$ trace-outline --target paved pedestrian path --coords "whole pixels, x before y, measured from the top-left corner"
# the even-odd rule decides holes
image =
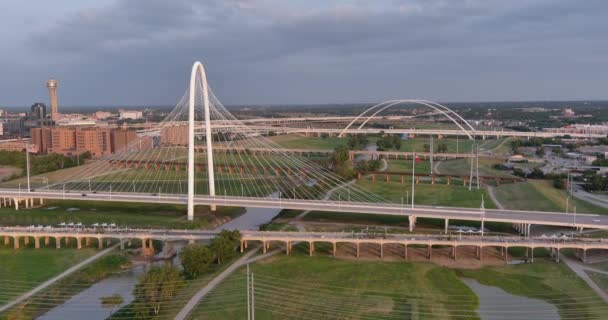
[[[210,293],[213,289],[223,281],[230,275],[240,267],[248,262],[248,261],[259,249],[259,247],[248,252],[227,268],[193,296],[177,315],[175,318],[177,320],[182,320],[186,319],[188,315],[204,297]]]
[[[562,259],[568,266],[574,272],[594,290],[607,304],[608,302],[608,294],[599,287],[589,276],[584,270],[597,271],[597,269],[591,268],[577,262],[567,257],[563,257]],[[598,272],[605,273],[604,271],[600,271]]]

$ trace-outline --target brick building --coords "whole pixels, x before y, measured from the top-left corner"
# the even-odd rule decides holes
[[[44,127],[42,128],[32,128],[30,133],[31,135],[31,142],[37,149],[39,153],[58,153],[66,155],[72,155],[79,154],[89,151],[93,157],[100,157],[109,155],[115,152],[137,138],[135,131],[131,130],[116,129],[97,127]]]

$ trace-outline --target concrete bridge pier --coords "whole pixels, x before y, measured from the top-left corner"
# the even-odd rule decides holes
[[[432,258],[432,244],[428,244],[427,255],[429,260],[433,259]]]
[[[584,249],[580,249],[582,250],[582,255],[581,260],[583,264],[586,264],[587,262],[587,256],[586,251],[588,250]]]
[[[337,253],[337,246],[336,242],[332,242],[332,256],[335,257]]]
[[[359,258],[360,254],[360,243],[357,242],[356,245],[356,258]]]
[[[382,243],[380,243],[380,258],[383,259],[384,255],[384,244]]]
[[[446,233],[448,233],[449,223],[449,219],[447,218],[445,219],[444,228],[444,233],[448,234]]]
[[[14,245],[14,249],[19,249],[19,245],[20,237],[18,236],[14,236],[13,239]]]
[[[60,249],[61,247],[61,237],[55,237],[55,239],[56,249]]]
[[[10,240],[9,236],[4,236],[4,245],[7,246],[10,244]]]
[[[408,245],[406,242],[404,245],[404,259],[407,260],[408,258]]]
[[[315,250],[314,246],[314,242],[312,241],[310,241],[309,244],[309,256],[313,256]]]
[[[125,246],[124,248],[124,243],[125,243],[124,239],[120,238],[122,239],[119,239],[120,243],[120,250],[124,250]]]
[[[526,251],[525,253],[526,259],[530,261],[531,262],[533,262],[533,252],[534,248],[532,247],[526,247]]]
[[[408,218],[409,224],[409,231],[412,233],[415,227],[416,221],[417,220],[416,216],[412,215],[411,214]]]
[[[46,248],[47,247],[48,247],[50,243],[50,238],[49,236],[45,236],[44,244]]]
[[[39,237],[34,237],[35,247],[35,249],[40,249],[40,241]]]

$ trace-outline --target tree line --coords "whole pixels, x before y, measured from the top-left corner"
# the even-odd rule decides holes
[[[91,153],[88,151],[77,156],[65,156],[67,155],[53,153],[45,155],[40,155],[30,154],[30,174],[33,175],[41,174],[58,170],[77,166],[80,163],[84,163],[84,159],[91,159]],[[16,167],[22,169],[22,173],[11,178],[16,178],[25,175],[26,169],[26,156],[25,152],[19,151],[14,151],[0,150],[0,165]]]
[[[140,279],[133,292],[135,299],[131,306],[123,312],[118,312],[116,316],[140,319],[149,319],[158,316],[168,302],[175,298],[179,291],[186,286],[186,280],[195,280],[207,274],[214,265],[220,265],[236,255],[236,248],[240,245],[241,233],[237,230],[231,231],[223,230],[207,244],[189,244],[182,249],[179,255],[182,268],[181,270],[175,266],[169,264],[162,266],[152,266]]]

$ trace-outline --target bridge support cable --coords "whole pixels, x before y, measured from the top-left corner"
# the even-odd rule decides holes
[[[336,175],[332,159],[305,157],[296,150],[292,151],[280,145],[255,127],[246,124],[236,118],[222,104],[208,84],[202,63],[197,62],[192,67],[189,87],[172,111],[157,126],[141,131],[136,138],[114,154],[91,160],[85,165],[74,169],[65,178],[43,187],[49,191],[104,195],[110,197],[125,193],[137,195],[154,201],[163,202],[163,196],[179,195],[187,206],[188,218],[194,220],[194,205],[198,196],[222,197],[222,202],[213,205],[231,206],[227,197],[261,198],[279,202],[280,198],[298,200],[320,200],[338,206],[345,202],[397,206],[352,182],[354,177]]]

